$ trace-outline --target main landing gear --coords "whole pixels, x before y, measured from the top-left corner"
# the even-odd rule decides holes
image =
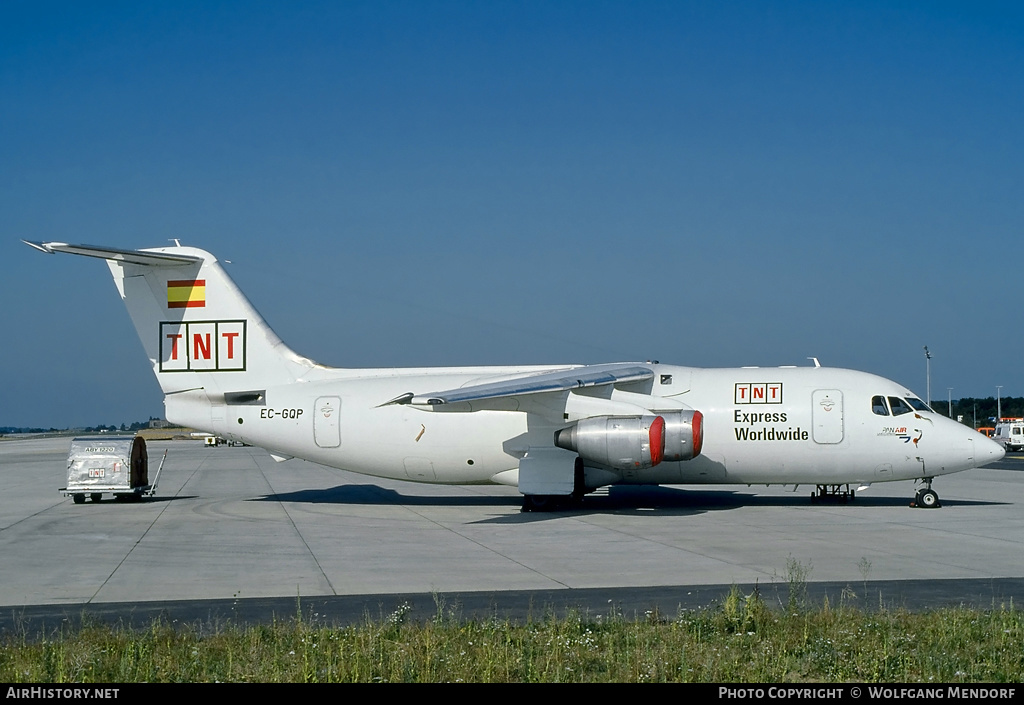
[[[926,487],[918,490],[914,500],[909,506],[912,507],[929,509],[941,507],[937,493],[931,488],[932,478],[925,478]]]
[[[573,492],[568,495],[548,495],[530,494],[524,495],[521,512],[545,512],[556,511],[573,506],[578,506],[582,501],[584,495],[594,490],[587,488],[585,481],[585,473],[582,459],[577,458],[574,467]]]
[[[581,500],[573,495],[524,495],[521,512],[544,512],[557,511],[565,508]]]
[[[846,503],[854,500],[855,496],[855,492],[851,489],[849,484],[844,485],[817,485],[816,490],[810,493],[811,502],[827,502]]]

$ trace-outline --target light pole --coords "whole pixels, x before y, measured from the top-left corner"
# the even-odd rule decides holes
[[[997,426],[1000,421],[1002,417],[1001,416],[1001,403],[1000,392],[1002,385],[996,386],[997,392],[997,415],[996,420]]]
[[[930,364],[931,356],[927,346],[923,347],[926,359],[926,402],[929,408],[931,404],[930,393]]]
[[[952,418],[951,395],[951,392],[953,388],[947,388],[948,398],[948,407],[949,411],[948,415],[951,420]]]

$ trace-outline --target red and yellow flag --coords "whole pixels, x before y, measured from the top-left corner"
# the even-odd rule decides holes
[[[192,308],[205,307],[205,280],[168,280],[167,285],[168,308]]]

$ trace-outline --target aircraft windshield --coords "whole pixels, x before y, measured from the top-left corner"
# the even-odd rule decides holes
[[[891,415],[897,416],[915,411],[921,411],[934,412],[928,405],[918,398],[911,396],[902,399],[898,397],[891,396],[887,398],[880,395],[872,396],[872,410],[875,415],[884,416],[889,416],[891,406]]]
[[[900,398],[896,397],[889,397],[888,399],[890,404],[893,416],[897,416],[908,413],[912,413],[914,411],[907,402]]]
[[[933,413],[935,412],[932,409],[920,399],[915,397],[906,397],[906,401],[912,406],[914,410],[919,411],[927,411]]]
[[[889,411],[884,396],[877,395],[872,398],[872,410],[874,414],[882,416],[889,416]]]

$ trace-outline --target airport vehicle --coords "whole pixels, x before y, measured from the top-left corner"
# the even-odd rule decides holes
[[[1024,418],[1002,418],[996,425],[992,440],[1004,446],[1006,450],[1011,452],[1024,450]]]
[[[101,436],[76,438],[72,440],[67,463],[67,486],[60,489],[77,504],[84,503],[88,496],[93,502],[100,502],[104,493],[113,494],[118,500],[139,499],[155,494],[166,454],[166,450],[155,478],[150,483],[148,471],[148,453],[145,441],[141,436]]]
[[[851,486],[911,479],[921,484],[914,505],[938,507],[932,478],[989,463],[1005,455],[1002,447],[932,410],[904,386],[869,373],[821,367],[705,369],[648,362],[574,365],[385,369],[330,368],[294,353],[276,336],[208,251],[182,246],[129,250],[52,242],[27,244],[44,252],[73,254],[105,259],[165,395],[166,419],[229,439],[267,448],[278,461],[295,457],[367,475],[433,483],[496,483],[517,487],[524,496],[524,511],[559,506],[609,484],[752,484],[812,485],[814,498],[853,498]]]
[[[976,430],[983,435],[989,438],[993,437],[995,433],[995,427],[978,427]]]
[[[222,445],[232,446],[239,445],[243,444],[230,439],[226,439],[222,437],[210,435],[204,435],[204,443],[207,447],[211,447],[215,448]]]

